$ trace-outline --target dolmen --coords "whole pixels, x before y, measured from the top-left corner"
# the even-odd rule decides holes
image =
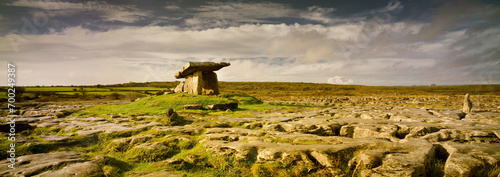
[[[222,68],[230,65],[230,63],[222,62],[217,63],[213,62],[188,62],[181,70],[173,75],[178,79],[185,78],[185,81],[181,82],[175,89],[174,92],[178,93],[181,92],[186,92],[190,94],[205,95],[219,95],[218,83],[217,74],[213,71],[216,71]]]

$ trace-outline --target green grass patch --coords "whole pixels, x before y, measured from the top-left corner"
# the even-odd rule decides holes
[[[126,91],[88,91],[90,92],[85,92],[85,94],[94,95],[110,95],[115,93],[118,94],[126,95],[127,94],[134,94],[138,92]],[[77,94],[82,95],[82,92],[55,92],[58,94],[70,95],[74,95]],[[140,94],[143,95],[145,94]]]
[[[500,165],[487,165],[486,167],[482,169],[477,172],[477,176],[492,177],[498,177],[496,176],[500,175]]]
[[[153,172],[160,171],[164,169],[164,167],[152,165],[151,163],[137,163],[133,165],[132,164],[132,169],[123,174],[125,175],[123,176],[136,176],[146,174]],[[147,173],[144,173],[145,172]]]
[[[119,90],[126,90],[143,91],[158,91],[167,90],[167,88],[148,87],[106,87],[106,89]]]
[[[246,95],[231,95],[226,93],[222,93],[220,96],[220,97],[227,98],[233,100],[239,104],[242,105],[262,104],[263,102],[254,97]]]
[[[164,115],[169,108],[173,108],[175,110],[182,110],[184,105],[191,104],[200,104],[205,107],[211,104],[222,104],[234,102],[234,101],[229,99],[215,96],[197,95],[188,94],[180,93],[175,94],[171,94],[158,96],[148,97],[143,98],[138,101],[133,102],[128,104],[116,105],[99,105],[88,107],[84,109],[77,111],[72,115],[76,116],[80,116],[84,117],[93,116],[99,116],[105,114],[123,114],[128,116],[135,115]]]

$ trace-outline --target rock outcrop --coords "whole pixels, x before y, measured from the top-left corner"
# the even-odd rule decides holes
[[[59,152],[55,153],[47,153],[28,155],[22,156],[17,159],[19,165],[16,164],[16,168],[12,169],[5,165],[0,166],[0,176],[66,176],[85,177],[89,176],[98,177],[104,177],[103,171],[99,167],[95,162],[90,161],[86,161],[81,154],[73,152]],[[0,162],[0,163],[7,164],[7,160],[0,161]],[[56,170],[45,171],[51,169],[60,169]]]
[[[322,106],[315,107],[270,106],[263,111],[250,112],[244,104],[233,113],[208,111],[184,111],[177,114],[174,109],[165,110],[162,115],[138,115],[130,117],[124,115],[114,118],[68,116],[62,119],[47,114],[52,112],[48,106],[25,109],[34,114],[19,115],[15,123],[23,123],[36,130],[26,137],[24,132],[16,136],[16,169],[8,168],[9,160],[0,160],[0,176],[193,176],[239,175],[244,176],[405,176],[498,176],[500,172],[500,106],[500,96],[478,95],[474,98],[481,109],[467,114],[462,111],[462,94],[451,98],[437,97],[346,97],[327,99],[310,99],[307,104],[318,103]],[[130,168],[138,163],[145,163],[154,168],[136,171]],[[2,142],[8,141],[5,133],[0,132]],[[214,104],[211,109],[228,109]],[[453,103],[453,108],[438,107]],[[3,117],[0,122],[4,124],[10,119]],[[339,102],[334,106],[323,106],[332,102]],[[297,99],[287,102],[298,105]],[[434,104],[422,105],[420,101]],[[202,105],[192,105],[198,109]],[[74,152],[60,152],[56,151],[78,151]]]
[[[174,90],[176,92],[186,92],[190,94],[207,95],[218,95],[219,93],[217,75],[213,72],[230,65],[229,63],[222,62],[218,63],[210,62],[189,62],[178,72],[175,75],[176,79],[185,78],[185,81],[180,83]]]

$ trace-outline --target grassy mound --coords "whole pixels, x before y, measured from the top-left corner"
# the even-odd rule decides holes
[[[160,96],[146,97],[134,102],[128,104],[114,105],[101,105],[91,106],[73,113],[74,116],[79,116],[83,117],[92,116],[100,116],[104,114],[124,115],[128,116],[139,115],[164,115],[169,108],[173,108],[175,110],[182,110],[184,105],[191,104],[200,104],[205,107],[212,104],[222,104],[234,102],[238,102],[240,105],[245,104],[259,104],[263,102],[253,97],[244,95],[226,95],[216,96],[196,95],[180,93],[175,94],[163,95]]]
[[[241,105],[247,105],[258,104],[262,104],[263,102],[252,96],[246,95],[233,95],[223,94],[219,97],[227,98],[236,102]]]

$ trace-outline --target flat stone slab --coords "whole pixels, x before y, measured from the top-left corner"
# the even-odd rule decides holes
[[[69,165],[59,170],[53,171],[48,171],[36,176],[43,177],[67,176],[76,177],[104,177],[104,173],[97,163],[90,161],[86,161],[88,162],[77,163]]]
[[[72,152],[60,152],[56,153],[47,153],[28,155],[17,157],[17,162],[15,165],[15,169],[12,169],[7,166],[8,160],[4,160],[0,161],[1,164],[6,164],[0,166],[0,176],[32,176],[40,174],[44,172],[49,169],[60,168],[72,164],[83,162],[86,161],[82,157],[82,155],[78,153]]]
[[[109,133],[122,132],[129,131],[144,130],[150,127],[153,127],[160,124],[161,123],[155,122],[150,122],[146,124],[143,124],[132,127],[126,124],[121,124],[109,123],[91,126],[87,127],[88,128],[87,130],[101,131],[105,133]],[[83,132],[83,131],[79,133],[81,133],[85,134],[90,132]]]
[[[39,137],[48,142],[61,142],[66,141],[74,139],[73,138],[66,136],[51,134],[47,134],[49,135],[40,135]]]
[[[181,70],[174,75],[177,79],[182,78],[184,78],[189,75],[197,71],[216,71],[222,68],[230,65],[230,63],[222,62],[218,63],[212,62],[188,62]]]
[[[87,118],[83,119],[83,120],[93,122],[106,121],[106,119],[97,117],[91,117]]]
[[[158,172],[152,173],[142,176],[143,177],[183,177],[186,175],[181,174],[171,171],[164,171],[162,172]]]
[[[76,132],[78,135],[85,136],[97,134],[102,132],[105,130],[80,130]]]

